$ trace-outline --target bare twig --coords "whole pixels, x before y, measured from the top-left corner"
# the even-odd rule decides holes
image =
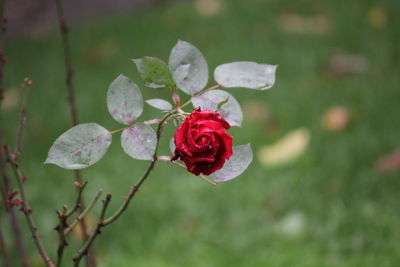
[[[79,266],[79,264],[83,256],[87,255],[88,252],[90,247],[98,235],[101,234],[101,228],[105,226],[104,223],[104,219],[106,211],[111,200],[112,195],[111,194],[107,194],[105,199],[103,201],[103,207],[101,211],[97,225],[95,229],[91,235],[86,241],[83,246],[77,253],[75,257],[73,258],[74,266]]]
[[[0,0],[0,82],[0,103],[1,103],[4,97],[4,93],[3,76],[3,67],[6,62],[6,58],[4,50],[4,33],[5,29],[4,24],[4,0]]]
[[[26,118],[27,100],[29,91],[26,91],[23,95],[21,103],[20,114],[18,128],[16,136],[15,145],[15,149],[14,154],[15,160],[17,160],[19,155],[20,154],[22,150],[21,145],[22,138],[25,126]],[[25,78],[22,85],[20,86],[21,90],[25,89],[29,89],[30,85],[32,85],[32,81],[28,78]]]
[[[57,267],[61,266],[62,259],[64,251],[65,248],[68,244],[65,237],[63,233],[65,228],[68,226],[67,223],[67,218],[66,214],[67,212],[67,208],[68,207],[64,206],[62,211],[57,211],[57,214],[59,219],[59,223],[55,228],[55,229],[59,234],[59,242],[57,250],[57,256],[56,265]]]
[[[72,125],[75,126],[79,123],[78,112],[75,95],[75,90],[73,82],[73,76],[74,72],[72,68],[72,64],[71,55],[69,44],[69,37],[68,33],[69,31],[62,4],[61,0],[55,0],[58,18],[59,25],[62,41],[63,51],[64,55],[65,73],[66,84],[68,92],[68,100],[70,112],[71,113]],[[88,236],[87,227],[85,219],[79,222],[83,235],[83,239],[87,240]],[[81,173],[79,170],[74,170],[75,181],[80,183],[82,182]],[[88,259],[88,265],[95,266],[95,259],[92,255],[92,259]],[[81,197],[80,204],[80,208],[84,210],[84,201]]]
[[[4,146],[3,149],[8,161],[13,169],[18,184],[20,196],[22,201],[21,208],[27,220],[28,224],[30,230],[36,246],[41,256],[45,263],[49,267],[55,267],[49,256],[44,246],[38,233],[36,225],[32,216],[32,210],[29,206],[24,187],[24,182],[26,178],[21,171],[18,164],[14,159],[13,155],[9,151],[8,146]]]
[[[64,235],[64,231],[67,227],[68,229],[68,224],[67,220],[73,213],[79,209],[81,201],[82,193],[85,188],[87,184],[87,180],[82,184],[75,182],[75,184],[78,189],[77,198],[75,203],[72,209],[68,211],[68,207],[65,205],[63,206],[62,211],[57,211],[57,213],[59,220],[59,224],[54,228],[59,234],[59,240],[57,250],[57,255],[56,266],[61,266],[62,259],[64,252],[65,247],[68,246],[67,239],[66,241],[66,236]]]
[[[0,166],[2,178],[0,185],[2,197],[4,201],[6,211],[10,214],[10,221],[12,228],[17,248],[18,253],[21,259],[22,266],[26,267],[30,265],[20,226],[17,215],[13,206],[7,203],[8,194],[11,193],[11,189],[9,176],[6,167],[5,157],[0,152]],[[5,54],[4,47],[5,18],[4,17],[4,0],[0,0],[0,106],[4,96],[4,78],[3,73],[4,65],[7,61],[7,58]],[[2,137],[2,133],[0,133],[0,140]],[[1,120],[1,113],[0,118]]]
[[[12,267],[12,264],[10,255],[8,247],[4,239],[3,233],[2,230],[2,223],[0,220],[0,251],[2,258],[2,262],[4,267]]]
[[[18,130],[16,138],[15,146],[15,150],[14,155],[16,160],[21,152],[21,141],[24,129],[24,127],[26,119],[26,109],[24,105],[23,105],[20,112],[20,117]]]
[[[103,191],[101,188],[95,195],[91,201],[88,205],[82,212],[79,216],[77,216],[75,220],[69,225],[69,227],[64,230],[64,236],[67,236],[74,228],[77,224],[84,219],[86,215],[91,209],[97,201]]]
[[[78,190],[77,197],[76,201],[74,206],[70,211],[66,212],[65,216],[68,218],[70,216],[76,211],[80,209],[81,205],[82,195],[83,191],[85,188],[88,182],[86,181],[82,183],[82,184],[78,182],[75,182],[75,184]]]
[[[15,243],[16,243],[18,253],[21,259],[22,266],[26,267],[30,266],[28,256],[21,229],[20,223],[17,216],[15,208],[7,201],[10,193],[11,193],[10,180],[5,164],[5,158],[3,157],[3,153],[0,153],[0,164],[1,173],[3,178],[1,186],[2,198],[3,198],[6,211],[9,213],[10,219],[10,223],[13,231]]]
[[[73,83],[73,71],[71,61],[71,55],[69,45],[69,40],[67,23],[64,14],[63,6],[62,5],[61,0],[55,0],[57,11],[59,25],[62,41],[65,67],[66,83],[68,91],[68,99],[70,110],[72,120],[72,124],[75,126],[79,123],[77,106],[75,96],[75,89]]]

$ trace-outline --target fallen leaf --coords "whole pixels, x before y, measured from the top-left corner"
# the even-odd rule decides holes
[[[259,124],[264,126],[266,131],[268,135],[273,135],[277,134],[278,130],[278,124],[276,120],[272,115],[268,106],[264,101],[254,100],[250,100],[243,103],[243,107],[244,121],[248,121],[250,122]]]
[[[328,72],[336,76],[342,76],[348,74],[362,74],[367,72],[369,67],[368,61],[365,57],[360,55],[344,54],[339,54],[330,58],[328,64]]]
[[[20,93],[18,89],[19,88],[10,88],[4,92],[1,108],[4,110],[10,110],[16,107],[18,104],[20,100]]]
[[[388,171],[400,170],[400,149],[398,149],[398,150],[388,155],[386,155],[380,158],[379,161],[378,165],[378,169],[383,172]]]
[[[388,14],[387,9],[376,7],[372,8],[371,8],[368,13],[368,21],[372,28],[378,29],[382,29],[383,28],[387,25],[388,21]]]
[[[311,34],[324,34],[329,31],[331,27],[331,23],[326,17],[322,15],[306,16],[298,14],[284,13],[279,16],[279,24],[283,31],[291,33],[306,34],[310,33]]]
[[[95,65],[96,64],[106,63],[112,60],[118,52],[118,44],[115,40],[111,39],[104,41],[91,46],[91,47],[87,48],[85,52],[84,53],[84,59],[87,64]]]
[[[197,218],[195,218],[191,217],[193,218],[188,218],[184,220],[181,222],[181,226],[180,228],[184,230],[194,232],[198,231],[201,227],[202,225],[201,221]]]
[[[300,128],[290,132],[276,142],[274,144],[262,147],[258,152],[258,158],[261,164],[266,167],[270,167],[282,165],[286,164],[291,162],[301,155],[306,149],[308,147],[311,135],[309,130],[306,128]]]
[[[200,15],[207,16],[213,16],[218,14],[219,13],[220,13],[222,5],[221,0],[198,0],[195,2],[195,6],[197,11]]]
[[[271,115],[267,105],[266,106],[265,102],[254,100],[250,100],[243,103],[243,111],[245,119],[254,121],[255,122],[263,122],[267,120],[267,119],[271,117]]]
[[[86,216],[85,217],[85,221],[88,233],[89,233],[94,230],[95,223],[95,219],[92,216],[88,215]],[[81,227],[79,223],[74,227],[74,228],[72,232],[73,237],[79,240],[83,240],[84,238],[83,232]]]
[[[321,118],[321,124],[323,129],[327,131],[339,131],[344,129],[347,125],[349,121],[349,113],[347,109],[347,108],[340,106],[334,106],[329,108],[324,112],[324,113]]]
[[[289,236],[296,237],[301,236],[305,231],[306,223],[306,219],[303,213],[299,212],[300,211],[297,211],[290,213],[287,215],[281,220],[279,222],[277,226],[277,230],[280,232]]]

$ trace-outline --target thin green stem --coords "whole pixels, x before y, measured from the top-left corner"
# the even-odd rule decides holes
[[[209,91],[217,89],[221,87],[221,85],[217,84],[213,86],[202,90],[193,95],[192,97],[198,96],[203,94]],[[180,108],[183,108],[189,105],[192,101],[191,99],[189,100],[180,106]]]
[[[111,194],[107,194],[105,199],[103,201],[103,207],[101,211],[97,225],[93,233],[89,237],[86,241],[83,246],[77,253],[75,257],[73,258],[74,266],[79,266],[81,260],[83,256],[85,256],[88,252],[91,245],[94,241],[97,236],[101,233],[101,228],[105,226],[104,223],[104,219],[106,211],[111,200],[112,195]]]
[[[111,134],[111,135],[122,131],[128,128],[120,128],[122,129],[113,130],[115,131],[110,131],[109,134]]]
[[[64,215],[68,218],[69,217],[76,211],[80,208],[82,196],[82,193],[88,183],[86,180],[83,184],[77,183],[78,192],[76,201],[74,207],[69,211]]]
[[[214,186],[217,186],[218,184],[218,183],[213,181],[209,179],[205,176],[201,174],[198,177],[200,178],[206,182]],[[172,162],[172,163],[181,167],[187,169],[185,165],[177,161],[176,161]]]
[[[94,196],[92,200],[90,201],[88,205],[82,212],[79,216],[77,216],[75,220],[70,224],[68,228],[67,227],[63,233],[66,237],[74,228],[79,222],[83,220],[83,219],[91,209],[97,201],[103,191],[101,188]]]

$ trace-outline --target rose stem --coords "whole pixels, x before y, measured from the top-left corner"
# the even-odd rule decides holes
[[[160,138],[162,133],[164,124],[168,119],[172,117],[175,111],[172,111],[165,115],[161,120],[158,125],[157,132],[157,139],[155,151],[153,155],[153,159],[149,165],[147,169],[143,175],[139,180],[136,185],[132,186],[130,191],[126,199],[120,206],[113,215],[105,219],[103,218],[97,225],[95,230],[86,241],[82,248],[78,251],[73,259],[74,263],[74,266],[78,266],[80,261],[82,257],[88,253],[88,250],[100,232],[101,228],[106,226],[112,223],[120,217],[127,208],[132,199],[135,195],[135,194],[146,180],[153,169],[158,159],[157,154]],[[105,213],[104,206],[103,208],[102,214]]]
[[[200,174],[198,177],[210,184],[214,186],[217,186],[218,184],[218,183],[211,180],[204,176],[205,175]],[[172,162],[172,163],[184,168],[187,169],[185,165],[179,162],[176,161]]]

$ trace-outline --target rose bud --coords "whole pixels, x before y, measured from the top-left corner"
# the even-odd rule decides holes
[[[209,175],[222,168],[226,160],[232,156],[232,137],[225,131],[231,127],[228,122],[217,113],[207,110],[200,111],[200,108],[195,108],[193,111],[183,122],[177,129],[175,133],[174,138],[176,148],[173,156],[171,160],[175,160],[180,159],[185,163],[188,171],[196,175],[202,174]]]

